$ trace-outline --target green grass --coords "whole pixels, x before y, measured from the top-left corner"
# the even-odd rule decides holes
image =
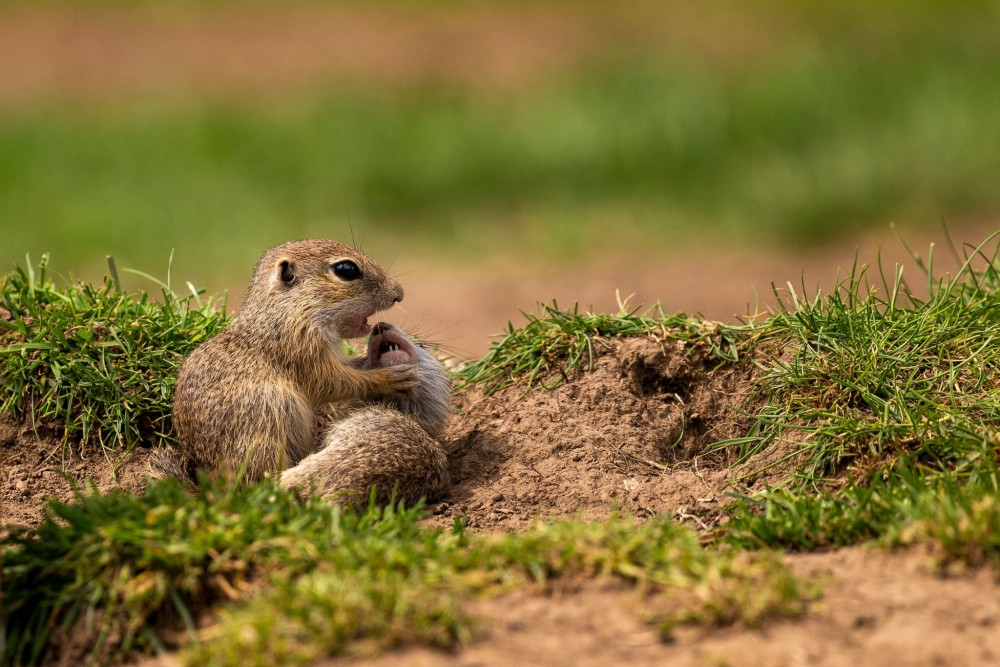
[[[561,310],[553,300],[552,306],[541,304],[542,316],[537,316],[521,311],[527,322],[516,329],[511,322],[507,330],[482,358],[461,366],[456,374],[459,381],[456,390],[473,385],[484,385],[488,394],[515,384],[523,384],[526,392],[537,385],[552,390],[567,380],[576,368],[592,369],[595,345],[607,345],[606,339],[631,336],[661,335],[695,344],[705,342],[711,354],[721,361],[738,361],[739,329],[689,317],[685,314],[667,315],[658,305],[640,315],[625,304],[621,304],[619,313],[611,315],[580,312],[578,304],[570,311]]]
[[[977,460],[993,460],[997,427],[1000,423],[1000,345],[1000,245],[990,239],[976,248],[967,248],[958,273],[947,278],[934,274],[932,249],[925,269],[929,298],[915,298],[899,272],[888,274],[879,265],[871,269],[857,265],[832,294],[805,298],[789,286],[788,302],[762,325],[755,327],[750,339],[755,345],[770,340],[795,353],[774,361],[762,379],[760,392],[767,397],[767,406],[753,415],[757,423],[746,437],[737,442],[720,443],[718,447],[738,446],[740,462],[747,462],[763,450],[783,441],[799,444],[804,455],[796,474],[813,483],[848,473],[862,480],[902,458],[943,470],[961,470]]]
[[[4,542],[3,571],[5,656],[14,664],[39,662],[53,633],[81,624],[93,648],[92,655],[104,659],[163,649],[180,630],[184,643],[195,641],[185,655],[190,664],[303,664],[320,656],[366,653],[407,642],[452,649],[473,638],[475,623],[463,609],[462,600],[526,586],[543,588],[557,580],[573,582],[591,578],[616,578],[634,585],[664,633],[680,622],[756,624],[771,616],[800,614],[809,594],[773,554],[703,549],[696,533],[665,518],[637,526],[627,517],[614,517],[603,523],[572,521],[540,524],[524,532],[497,536],[466,534],[458,523],[451,531],[433,530],[416,523],[423,513],[418,509],[343,509],[316,498],[299,500],[269,481],[237,491],[204,479],[198,496],[190,496],[173,480],[151,484],[143,497],[120,491],[80,494],[74,503],[51,503],[46,521],[34,532],[17,533]],[[192,621],[208,604],[236,599],[217,626],[200,637]]]
[[[388,85],[365,83],[296,92],[278,101],[143,98],[113,104],[67,105],[56,99],[0,110],[0,220],[0,265],[42,250],[91,276],[102,268],[90,260],[110,252],[132,266],[151,266],[169,246],[178,249],[178,270],[202,283],[234,279],[265,248],[288,238],[310,236],[350,237],[349,225],[385,253],[433,251],[460,257],[504,248],[573,262],[594,249],[658,249],[694,242],[704,246],[736,240],[772,244],[813,242],[895,218],[925,223],[1000,210],[1000,131],[994,119],[1000,115],[1000,55],[991,6],[985,3],[918,4],[895,13],[855,3],[816,3],[811,10],[775,2],[774,52],[738,67],[722,67],[700,52],[672,57],[640,48],[594,58],[510,95],[455,86]]]
[[[764,547],[808,551],[825,549],[871,541],[887,546],[920,545],[928,550],[938,568],[945,572],[964,567],[1000,566],[1000,475],[994,462],[974,468],[968,475],[939,474],[929,475],[911,468],[901,468],[875,480],[868,486],[850,485],[841,491],[825,491],[818,494],[798,493],[785,489],[770,491],[758,497],[743,500],[733,511],[732,520],[720,534],[722,541],[744,547]]]
[[[64,429],[64,456],[68,455],[71,442],[81,441],[83,447],[95,442],[104,450],[128,450],[143,439],[157,446],[170,438],[169,417],[176,371],[190,350],[223,329],[228,319],[215,300],[202,300],[199,291],[181,297],[163,283],[158,301],[146,292],[123,293],[116,270],[100,287],[87,282],[58,285],[47,276],[47,258],[44,254],[36,268],[29,260],[25,268],[16,265],[0,282],[0,306],[10,314],[0,320],[0,410],[35,424],[43,420],[56,420]]]

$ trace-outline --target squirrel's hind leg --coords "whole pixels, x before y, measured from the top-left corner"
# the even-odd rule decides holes
[[[451,484],[447,458],[443,448],[410,416],[385,406],[371,406],[354,411],[348,418],[333,424],[321,439],[320,449],[283,473],[281,479],[282,487],[312,489],[326,497],[343,495],[349,500],[366,503],[374,486],[376,490],[376,501],[380,504],[387,504],[393,496],[411,507],[420,498],[435,500],[447,492]]]

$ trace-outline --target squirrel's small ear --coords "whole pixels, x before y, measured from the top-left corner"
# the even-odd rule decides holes
[[[288,285],[293,284],[296,278],[296,268],[294,263],[287,259],[283,259],[278,263],[277,270],[278,277],[283,284]]]

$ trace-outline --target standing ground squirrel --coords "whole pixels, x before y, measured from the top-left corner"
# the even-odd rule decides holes
[[[252,482],[295,465],[315,449],[317,412],[326,404],[339,401],[397,401],[403,406],[420,383],[414,364],[372,364],[370,356],[347,362],[341,351],[341,340],[369,334],[368,317],[403,300],[403,288],[384,269],[359,251],[331,240],[305,240],[286,243],[269,250],[257,263],[241,312],[223,332],[195,349],[178,374],[172,417],[179,441],[177,450],[189,469],[197,468],[231,476],[245,464],[244,481]]]
[[[322,435],[318,450],[281,475],[281,485],[286,488],[299,487],[312,490],[326,496],[348,493],[347,498],[366,503],[374,486],[378,504],[388,503],[392,495],[410,506],[420,498],[434,499],[441,496],[451,485],[446,453],[437,441],[451,412],[449,378],[443,364],[421,345],[391,324],[381,323],[374,326],[369,339],[367,355],[359,361],[362,368],[380,368],[408,364],[415,364],[420,384],[407,395],[371,403],[360,402],[332,404],[328,428]]]

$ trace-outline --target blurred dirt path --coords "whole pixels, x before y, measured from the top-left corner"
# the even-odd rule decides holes
[[[742,11],[736,4],[719,7],[641,2],[604,7],[598,3],[531,3],[430,6],[345,4],[224,6],[212,8],[143,6],[139,7],[0,9],[0,104],[18,104],[40,98],[102,100],[149,94],[158,96],[231,95],[280,99],[290,92],[359,79],[392,84],[449,83],[502,90],[539,80],[594,55],[635,49],[707,59],[716,66],[745,66],[755,55],[770,52],[779,41],[782,23],[761,9]]]

